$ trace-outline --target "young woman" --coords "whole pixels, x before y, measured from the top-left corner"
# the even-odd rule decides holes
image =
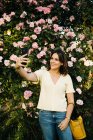
[[[16,62],[15,68],[20,75],[30,81],[36,82],[36,81],[40,82],[41,89],[38,103],[37,108],[40,109],[39,114],[39,120],[42,131],[43,132],[44,140],[56,140],[56,134],[58,135],[59,139],[60,140],[71,140],[73,139],[69,125],[69,123],[72,111],[73,111],[74,103],[74,94],[73,96],[74,91],[73,84],[70,76],[67,72],[67,63],[66,58],[64,53],[61,49],[57,49],[52,52],[51,57],[49,63],[49,67],[45,70],[40,69],[30,74],[29,74],[21,67],[24,67],[23,63],[27,63],[28,62],[28,58],[25,58],[25,55],[21,56]]]

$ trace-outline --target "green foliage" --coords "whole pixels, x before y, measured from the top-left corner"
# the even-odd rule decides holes
[[[89,27],[90,25],[90,27],[93,26],[93,15],[92,17],[93,13],[93,9],[92,11],[93,7],[93,1],[92,0],[86,1],[88,0],[82,0],[81,6],[82,10],[81,8],[82,14],[82,18],[84,23],[82,23]]]

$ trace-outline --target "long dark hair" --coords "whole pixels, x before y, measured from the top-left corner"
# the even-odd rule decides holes
[[[56,48],[58,49],[53,49],[55,50],[51,51],[50,60],[52,56],[54,53],[58,53],[57,54],[59,58],[59,61],[64,64],[62,65],[61,65],[59,70],[60,74],[67,75],[68,72],[67,67],[67,61],[65,53],[60,49],[62,48]],[[49,60],[48,66],[48,70],[50,70],[50,62]]]

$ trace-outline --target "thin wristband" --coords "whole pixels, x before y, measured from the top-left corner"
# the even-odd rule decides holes
[[[74,103],[68,103],[68,105],[72,104],[74,107]]]
[[[65,119],[68,119],[70,122],[70,117],[67,117],[66,115]]]

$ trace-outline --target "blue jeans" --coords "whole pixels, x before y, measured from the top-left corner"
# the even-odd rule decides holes
[[[65,116],[66,116],[66,112],[62,112],[48,111],[40,110],[39,115],[39,122],[43,133],[44,139],[45,140],[57,140],[56,137],[57,135],[59,139],[60,140],[73,140],[71,131],[69,125],[64,131],[60,130],[60,128],[58,126],[61,121],[64,120]]]

